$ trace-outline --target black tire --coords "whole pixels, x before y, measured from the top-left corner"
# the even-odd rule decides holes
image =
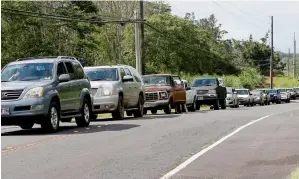
[[[171,102],[171,100],[166,107],[164,109],[164,113],[167,114],[171,114],[172,107]]]
[[[120,95],[118,100],[118,104],[117,108],[113,113],[112,111],[112,116],[114,120],[123,120],[124,118],[124,107],[123,100],[123,96]]]
[[[181,104],[175,104],[176,113],[178,114],[182,113],[181,106]]]
[[[221,110],[222,109],[226,109],[225,99],[218,100],[220,101]]]
[[[126,115],[128,116],[132,116],[133,114],[133,112],[131,111],[126,111]]]
[[[76,117],[75,120],[78,127],[85,127],[89,126],[91,118],[92,113],[91,110],[91,104],[90,102],[86,97],[83,101],[81,109],[80,108],[81,115],[80,117]]]
[[[188,110],[192,112],[195,112],[197,109],[197,102],[195,96],[194,99],[193,103],[189,109]]]
[[[217,99],[215,103],[213,106],[214,110],[219,110],[219,101]]]
[[[58,104],[54,101],[51,101],[48,112],[47,116],[43,120],[41,124],[42,129],[46,131],[47,132],[56,132],[58,130],[60,121],[60,108]]]
[[[20,127],[23,129],[32,129],[32,128],[34,125],[34,123],[23,123],[25,124],[21,124]]]
[[[250,105],[251,105],[252,108],[254,105],[253,101]]]
[[[133,112],[134,117],[143,117],[144,103],[143,97],[140,93],[137,106],[138,109],[134,111]]]
[[[144,115],[148,114],[147,113],[147,109],[144,109],[143,112]]]
[[[151,114],[157,114],[157,109],[151,109]]]

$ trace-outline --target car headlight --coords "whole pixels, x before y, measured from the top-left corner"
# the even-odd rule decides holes
[[[104,86],[106,87],[101,87],[100,91],[101,89],[101,95],[104,96],[110,96],[116,93],[115,92],[115,91],[113,87],[111,86]]]
[[[31,89],[25,94],[24,98],[35,98],[42,97],[44,94],[44,88],[42,87],[35,87]]]
[[[167,98],[168,94],[167,92],[160,92],[160,98]]]
[[[216,90],[209,90],[208,93],[211,94],[216,94]]]

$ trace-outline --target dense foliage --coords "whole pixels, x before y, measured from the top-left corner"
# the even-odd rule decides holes
[[[146,73],[173,73],[189,75],[207,74],[244,76],[245,70],[265,74],[269,71],[270,48],[267,44],[268,34],[257,42],[251,36],[244,40],[226,39],[222,38],[228,31],[223,30],[214,15],[197,20],[194,13],[188,13],[183,18],[171,15],[171,7],[166,4],[150,2],[145,2],[145,16],[147,25],[145,25],[145,51]],[[13,14],[2,11],[1,21],[2,37],[1,66],[20,58],[31,56],[69,55],[87,59],[90,65],[102,65],[123,63],[135,66],[134,24],[100,23],[80,22],[72,20],[62,20]],[[134,19],[134,11],[139,4],[133,1],[122,2],[112,1],[16,1],[1,1],[2,8],[29,11],[37,14],[49,14],[66,17],[72,19],[79,19],[103,21]],[[275,53],[274,68],[279,74],[285,67],[277,53]],[[244,79],[242,83],[246,83]]]

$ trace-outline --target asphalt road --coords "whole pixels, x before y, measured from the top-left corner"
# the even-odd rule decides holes
[[[299,103],[293,102],[287,104],[272,105],[268,106],[242,107],[238,109],[231,109],[215,111],[202,111],[179,115],[148,115],[140,119],[131,118],[121,121],[112,121],[108,119],[94,122],[87,128],[77,128],[74,123],[63,123],[63,128],[56,134],[45,134],[38,128],[31,130],[21,130],[17,127],[2,127],[2,178],[7,179],[115,179],[158,179],[196,153],[243,125],[267,115],[282,112],[264,119],[252,125],[237,133],[203,155],[170,178],[219,178],[251,178],[284,178],[299,164]]]

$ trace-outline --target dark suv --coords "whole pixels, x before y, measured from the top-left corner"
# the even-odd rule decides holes
[[[2,125],[17,125],[24,129],[31,129],[35,123],[40,124],[43,129],[50,132],[55,132],[59,127],[59,122],[71,122],[72,118],[75,117],[77,125],[81,127],[89,126],[92,106],[92,99],[90,93],[90,83],[83,70],[83,68],[79,61],[72,57],[64,56],[59,56],[57,57],[34,57],[15,61],[8,64],[2,69],[1,76],[1,119]]]

